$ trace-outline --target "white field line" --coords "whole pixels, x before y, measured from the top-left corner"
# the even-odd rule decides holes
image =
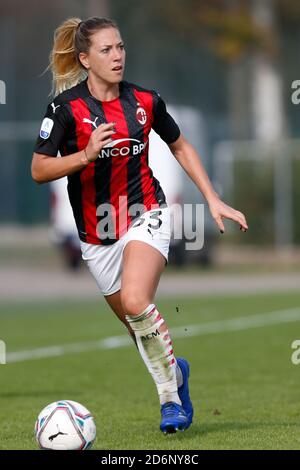
[[[247,330],[249,329],[300,321],[300,308],[276,311],[254,315],[211,322],[189,325],[173,328],[171,331],[172,338],[182,338],[237,331]],[[13,352],[8,352],[6,356],[6,362],[9,363],[21,362],[29,360],[54,357],[59,357],[64,355],[89,351],[101,350],[127,347],[133,344],[129,336],[124,335],[110,337],[97,341],[93,341],[61,345],[57,345],[29,350],[24,350]]]

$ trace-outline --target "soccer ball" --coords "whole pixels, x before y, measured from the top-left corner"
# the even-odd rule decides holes
[[[96,437],[96,427],[91,413],[82,405],[74,401],[66,400],[62,400],[47,405],[40,413],[35,424],[35,437],[41,449],[62,450],[84,450],[91,447]]]

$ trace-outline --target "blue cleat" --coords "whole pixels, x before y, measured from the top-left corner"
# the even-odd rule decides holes
[[[161,420],[160,429],[164,434],[175,433],[179,430],[184,431],[188,426],[188,419],[184,410],[182,406],[174,402],[167,402],[161,406],[161,415],[162,419]]]
[[[183,358],[176,358],[177,363],[181,370],[183,378],[183,384],[178,389],[178,394],[180,399],[182,403],[182,407],[185,412],[187,416],[188,422],[186,429],[191,425],[193,418],[194,411],[193,408],[189,393],[188,378],[189,380],[190,370],[189,363]]]

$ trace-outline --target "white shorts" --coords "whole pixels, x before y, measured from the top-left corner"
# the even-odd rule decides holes
[[[86,263],[98,286],[104,296],[111,295],[121,289],[121,278],[123,262],[123,251],[128,242],[132,240],[136,240],[144,242],[156,248],[165,258],[167,263],[171,233],[171,219],[169,207],[165,207],[147,211],[140,217],[134,221],[128,232],[112,245],[98,245],[86,243],[81,241],[82,258]]]

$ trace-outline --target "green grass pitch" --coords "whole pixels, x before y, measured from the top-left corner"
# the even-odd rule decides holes
[[[191,364],[190,388],[195,408],[194,424],[187,432],[164,436],[159,430],[160,412],[155,386],[134,346],[70,353],[57,357],[44,358],[0,365],[0,449],[37,449],[32,428],[39,412],[46,404],[61,399],[71,399],[82,403],[93,413],[97,427],[97,438],[93,449],[160,449],[164,450],[241,449],[300,449],[300,366],[291,364],[292,342],[300,337],[300,322],[294,321],[232,331],[220,331],[174,339],[175,355],[187,357]],[[99,299],[99,303],[48,302],[19,305],[0,305],[0,338],[6,342],[8,352],[65,344],[87,342],[127,334],[122,326],[110,311],[107,305]],[[300,294],[275,294],[232,297],[172,298],[156,302],[171,330],[183,326],[202,324],[300,307]]]

